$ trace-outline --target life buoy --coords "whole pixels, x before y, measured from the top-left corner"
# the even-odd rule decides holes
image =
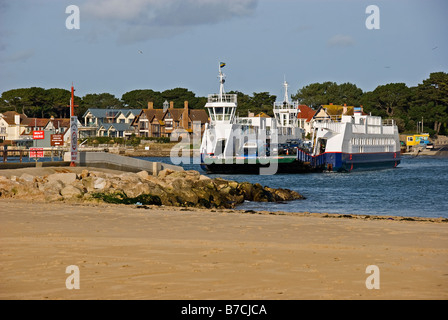
[[[394,154],[394,159],[396,159],[396,155],[397,156],[395,152]]]
[[[352,154],[349,155],[349,160],[352,160]]]

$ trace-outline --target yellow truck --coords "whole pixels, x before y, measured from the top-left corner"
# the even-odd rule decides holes
[[[406,138],[406,143],[407,149],[408,151],[414,148],[418,147],[427,148],[430,143],[431,145],[429,138],[429,134],[421,133],[423,134],[408,135]]]

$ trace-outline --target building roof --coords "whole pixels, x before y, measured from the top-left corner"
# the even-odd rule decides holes
[[[263,112],[261,112],[254,117],[272,118],[270,116]]]
[[[125,123],[104,123],[106,124],[102,124],[100,128],[102,127],[107,131],[113,128],[117,131],[121,132],[122,131],[126,131],[133,130],[129,124]]]
[[[56,118],[54,119],[53,120],[53,125],[55,129],[63,128],[67,128],[70,127],[70,119],[62,118]]]
[[[201,121],[199,122],[204,123],[208,122],[208,115],[206,111],[202,109],[190,109],[189,112],[189,116],[192,121]]]
[[[168,119],[172,119],[175,121],[180,121],[180,119],[185,109],[181,108],[183,109],[177,108],[178,109],[172,108],[170,108],[166,110],[163,116],[163,119],[167,118],[167,116],[170,115],[172,116],[170,118],[169,116]]]
[[[83,116],[84,117],[89,113],[90,113],[97,118],[102,118],[111,117],[115,118],[115,117],[119,116],[120,113],[123,113],[127,118],[130,112],[134,115],[134,116],[140,114],[140,113],[142,109],[101,109],[91,108],[86,111]]]
[[[310,122],[314,115],[315,115],[316,111],[306,105],[300,105],[298,106],[299,110],[297,116],[298,119],[306,119],[307,122]]]
[[[131,114],[134,116],[135,116],[139,115],[142,110],[143,109],[125,109],[127,110],[122,110],[122,111],[126,118],[127,117]]]
[[[43,127],[47,126],[47,125],[50,120],[51,119],[41,118],[28,118],[23,121],[24,126],[25,125],[31,127]]]
[[[3,113],[2,112],[2,116],[5,121],[10,125],[15,125],[15,117],[16,115],[20,115],[20,123],[22,123],[28,117],[24,114],[20,114],[14,111],[7,111]]]
[[[339,105],[335,105],[332,104],[328,105],[324,105],[322,106],[330,116],[337,116],[348,115],[353,116],[355,107],[353,106],[349,106],[343,105],[345,106]],[[360,106],[363,115],[366,115],[363,110],[362,106]]]

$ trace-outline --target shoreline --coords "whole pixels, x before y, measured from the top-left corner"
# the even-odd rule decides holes
[[[226,209],[206,209],[145,206],[141,207],[124,205],[32,202],[32,204],[16,199],[1,199],[0,223],[2,227],[0,246],[1,257],[0,262],[0,299],[166,299],[170,300],[197,299],[273,299],[448,299],[447,255],[448,231],[445,224],[426,220],[421,222],[383,219],[379,220],[343,217],[339,219],[326,217],[322,214],[300,213],[271,214],[267,212],[250,212]],[[381,288],[377,290],[366,289],[366,267],[370,265],[377,265],[381,271]],[[80,290],[69,290],[65,287],[66,269],[71,264],[80,268]]]
[[[266,215],[282,215],[311,216],[329,218],[359,219],[368,220],[383,220],[406,221],[427,222],[444,223],[448,223],[448,218],[440,217],[403,216],[397,215],[378,215],[349,213],[317,212],[297,211],[297,212],[277,210],[264,210],[242,209],[238,208],[243,204],[239,204],[234,208],[215,208],[205,209],[214,212],[222,210],[232,210],[237,213],[261,214]],[[19,178],[23,175],[27,175],[39,177],[62,173],[75,173],[80,176],[85,170],[104,174],[115,175],[126,173],[126,171],[95,167],[84,167],[79,166],[75,167],[31,167],[16,169],[0,169],[0,178],[4,177],[8,179],[15,177]],[[72,199],[52,200],[30,199],[35,203],[54,203],[77,204],[82,205],[83,202]],[[191,207],[166,206],[162,205],[159,209],[168,208],[186,210],[201,210],[201,208]],[[0,202],[11,199],[23,200],[23,196],[15,198],[0,198]],[[101,204],[93,201],[84,202],[87,206]]]
[[[232,213],[240,215],[287,216],[298,217],[310,217],[324,219],[332,219],[370,221],[410,222],[433,223],[441,224],[448,223],[448,218],[438,217],[401,216],[387,215],[351,214],[344,214],[340,213],[297,211],[298,212],[284,211],[263,210],[239,209],[238,206],[234,208],[206,208],[188,207],[148,205],[126,204],[118,204],[102,202],[82,202],[70,200],[55,201],[33,200],[33,205],[51,205],[70,206],[92,208],[125,208],[143,210],[141,211],[150,210],[165,211],[170,212],[174,211],[185,212],[197,212],[201,213],[214,214]],[[5,202],[14,202],[21,203],[25,199],[4,198],[0,200],[0,205]]]

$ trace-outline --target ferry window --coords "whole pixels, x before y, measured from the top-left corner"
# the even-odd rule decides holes
[[[407,137],[407,141],[413,142],[411,141],[413,141],[413,137]]]

